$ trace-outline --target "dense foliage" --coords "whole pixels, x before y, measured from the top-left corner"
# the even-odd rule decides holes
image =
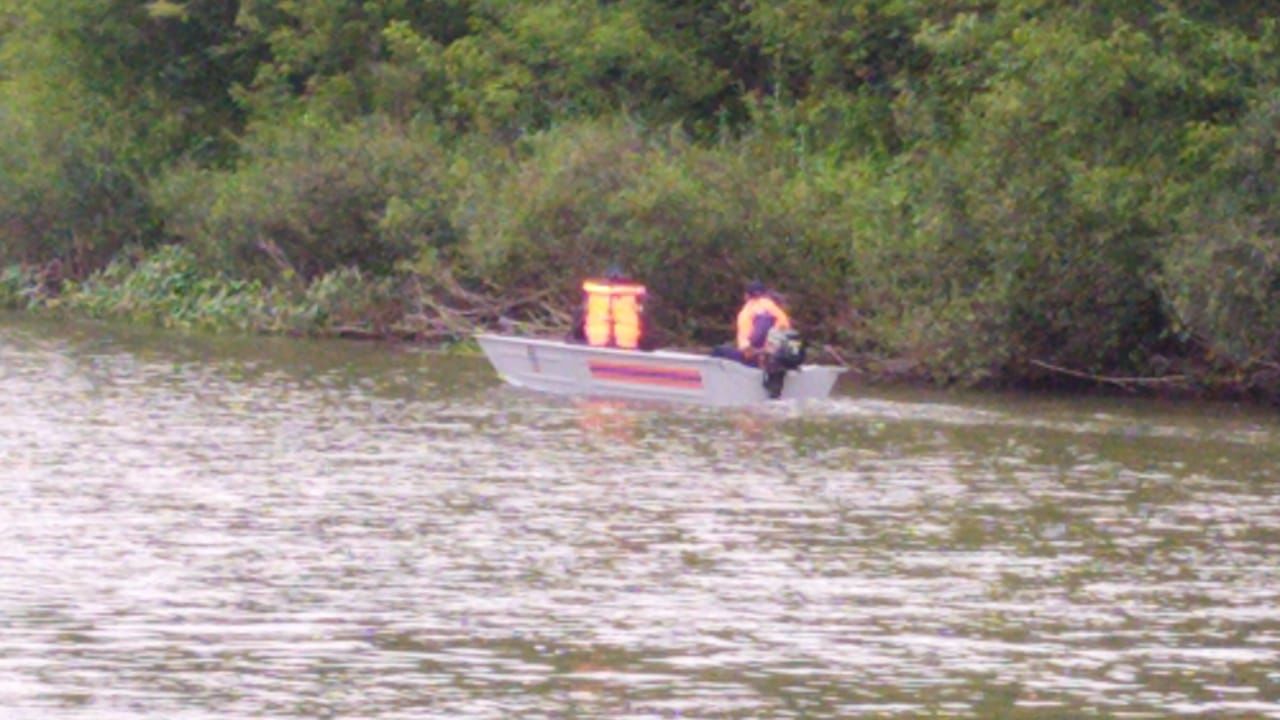
[[[710,342],[723,338],[743,280],[761,277],[785,292],[810,336],[874,367],[904,369],[945,382],[1038,382],[1090,378],[1127,386],[1168,384],[1280,396],[1280,33],[1269,4],[1250,0],[1213,3],[1010,0],[252,0],[31,0],[0,7],[0,303],[144,317],[171,324],[300,332],[353,331],[443,337],[504,316],[546,327],[563,323],[580,277],[619,264],[652,286],[656,319],[670,342]]]

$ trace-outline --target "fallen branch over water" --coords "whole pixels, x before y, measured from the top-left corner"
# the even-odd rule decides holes
[[[1170,386],[1178,386],[1187,384],[1188,377],[1180,374],[1155,377],[1122,377],[1097,375],[1055,365],[1043,361],[1032,359],[1030,364],[1049,371],[1077,378],[1115,386],[1132,391],[1139,387]]]
[[[849,371],[861,375],[863,371],[845,358],[843,354],[838,351],[835,347],[830,344],[823,344],[822,349],[832,358],[838,363]]]

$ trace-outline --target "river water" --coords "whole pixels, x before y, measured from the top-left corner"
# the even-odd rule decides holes
[[[1280,718],[1280,427],[1274,412],[1213,405],[869,391],[850,383],[828,402],[729,411],[548,397],[502,386],[482,359],[371,344],[187,336],[0,316],[0,718],[618,718],[1213,717]]]

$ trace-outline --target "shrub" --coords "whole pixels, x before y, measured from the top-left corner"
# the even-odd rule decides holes
[[[1280,120],[1280,95],[1258,101],[1239,128],[1229,133],[1212,133],[1204,150],[1212,159],[1203,175],[1202,185],[1179,215],[1178,233],[1165,255],[1162,285],[1167,303],[1177,317],[1179,330],[1202,347],[1222,370],[1251,371],[1263,367],[1280,370],[1280,252],[1280,180],[1280,170],[1274,128]],[[1266,381],[1275,389],[1280,388],[1280,379],[1273,377]]]
[[[82,277],[104,266],[124,245],[148,242],[155,238],[156,222],[137,163],[129,157],[129,141],[119,129],[90,117],[70,120],[70,127],[36,119],[41,115],[37,108],[12,109],[0,118],[0,250],[0,263],[46,264],[56,262],[67,276]],[[12,99],[0,93],[0,105]]]
[[[389,333],[404,314],[403,296],[394,279],[389,277],[369,277],[356,268],[340,268],[313,280],[303,291],[291,293],[288,300],[280,304],[270,323],[270,330],[306,335],[360,333],[380,336]]]
[[[22,309],[31,305],[37,296],[38,290],[38,280],[34,275],[22,266],[14,264],[0,270],[0,309]]]
[[[814,221],[831,201],[831,193],[772,158],[755,156],[745,143],[702,148],[688,144],[679,131],[664,135],[647,134],[624,120],[566,127],[534,137],[523,158],[497,172],[473,177],[464,198],[466,243],[461,257],[468,271],[508,294],[550,292],[556,304],[567,308],[577,302],[577,282],[614,264],[648,284],[656,325],[678,335],[706,341],[722,340],[729,330],[745,281],[756,277],[790,293],[800,316],[815,318],[825,314],[818,304],[831,302],[823,293],[841,287],[846,245],[830,240],[841,231]]]
[[[90,316],[104,318],[125,318],[167,327],[194,329],[230,329],[247,330],[263,325],[271,310],[264,288],[257,282],[232,279],[209,272],[188,249],[178,246],[165,246],[146,256],[127,253],[81,284],[70,286],[58,303],[60,307],[84,312]]]
[[[450,197],[446,158],[428,127],[410,132],[377,120],[333,127],[320,122],[273,130],[259,128],[245,148],[246,161],[232,171],[211,171],[189,168],[176,172],[159,183],[156,195],[168,218],[167,231],[190,243],[199,258],[242,275],[262,279],[298,277],[309,280],[343,267],[359,266],[375,274],[389,273],[399,261],[415,258],[426,248],[444,248],[456,242],[454,231],[447,219]]]

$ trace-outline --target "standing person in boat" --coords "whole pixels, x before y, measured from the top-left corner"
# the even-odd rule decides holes
[[[737,316],[736,323],[736,345],[722,345],[711,350],[713,356],[733,359],[748,365],[760,365],[765,344],[771,330],[791,330],[792,326],[789,316],[782,307],[780,298],[759,280],[753,280],[746,285],[743,299],[744,303]]]
[[[575,317],[569,340],[599,347],[649,350],[653,348],[649,335],[645,310],[647,291],[644,285],[629,279],[617,267],[610,267],[601,279],[586,279],[582,284],[583,302]]]

